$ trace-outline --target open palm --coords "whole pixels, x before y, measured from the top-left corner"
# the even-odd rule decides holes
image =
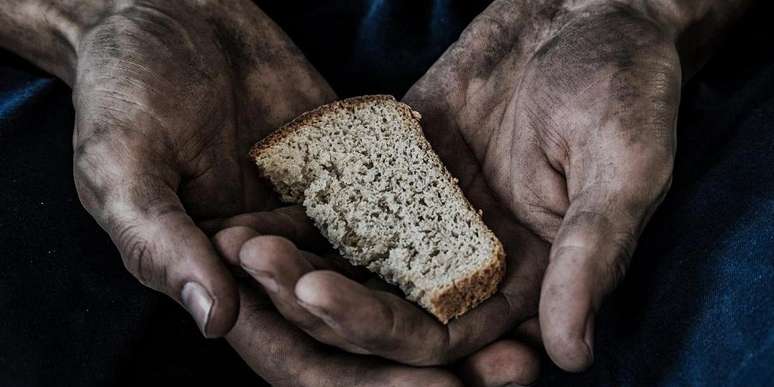
[[[540,301],[540,319],[545,345],[553,360],[568,370],[582,369],[591,362],[593,339],[593,315],[604,297],[622,277],[640,232],[669,188],[675,147],[675,124],[680,92],[680,66],[672,36],[632,9],[613,5],[590,5],[574,9],[553,5],[527,7],[510,1],[497,1],[481,14],[404,99],[425,115],[425,131],[454,174],[459,176],[472,200],[486,209],[490,198],[482,187],[489,187],[505,210],[490,215],[488,219],[502,240],[515,243],[509,264],[517,269],[528,264],[520,260],[535,259],[534,265],[543,267],[545,256],[519,254],[526,234],[517,227],[508,234],[498,226],[512,217],[553,246]],[[527,305],[536,305],[536,299],[520,300]],[[521,292],[536,297],[539,293]]]
[[[260,183],[256,172],[243,156],[253,141],[296,114],[336,96],[285,35],[250,2],[233,2],[234,9],[198,6],[193,4],[141,3],[123,8],[104,18],[84,35],[79,48],[72,95],[77,113],[74,134],[74,176],[82,203],[114,240],[128,269],[144,284],[163,292],[186,306],[206,336],[219,336],[227,333],[235,321],[239,303],[236,285],[205,235],[195,224],[196,220],[265,208],[270,202],[270,188]],[[264,57],[267,49],[274,54],[268,59]]]
[[[564,8],[558,1],[541,4],[498,0],[477,17],[454,44],[403,99],[422,114],[425,134],[475,207],[483,209],[485,220],[506,246],[508,271],[498,293],[475,309],[444,326],[413,305],[388,291],[370,289],[333,271],[321,270],[318,259],[284,239],[264,235],[249,240],[240,251],[240,264],[267,289],[282,314],[319,340],[354,352],[372,354],[414,365],[444,364],[474,352],[525,321],[539,315],[542,338],[551,358],[566,370],[580,370],[592,362],[593,315],[604,297],[622,276],[641,229],[669,187],[674,149],[674,125],[679,98],[680,70],[672,36],[631,8],[592,2]]]
[[[213,245],[206,234],[206,221],[252,211],[269,211],[280,205],[268,184],[262,181],[246,154],[250,146],[276,127],[299,113],[334,99],[334,92],[281,30],[251,2],[231,1],[227,7],[213,3],[181,2],[140,2],[120,9],[102,20],[85,34],[79,48],[73,95],[77,114],[74,137],[76,185],[83,204],[114,240],[128,269],[144,284],[163,292],[186,307],[207,337],[226,336],[232,346],[252,368],[276,385],[330,385],[344,379],[357,386],[396,385],[459,385],[455,377],[443,370],[419,369],[324,349],[301,334],[265,305],[265,297],[252,286],[238,286],[227,264],[236,258],[220,245]],[[293,347],[277,366],[276,351],[286,344]]]

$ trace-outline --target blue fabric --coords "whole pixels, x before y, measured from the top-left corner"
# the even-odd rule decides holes
[[[643,235],[626,280],[603,307],[597,322],[595,365],[584,374],[569,375],[546,363],[540,385],[722,385],[747,386],[774,385],[774,62],[774,47],[760,37],[774,35],[770,2],[761,2],[730,38],[729,44],[684,88],[678,127],[678,152],[672,189]],[[73,119],[69,88],[8,53],[0,53],[0,267],[0,385],[137,385],[146,380],[181,383],[214,382],[223,377],[245,381],[254,377],[224,343],[199,341],[194,324],[174,303],[140,287],[126,272],[109,240],[81,208],[72,184],[70,139]],[[306,1],[304,7],[267,1],[259,3],[291,36],[342,96],[379,92],[401,94],[427,69],[487,1],[347,0],[343,1]],[[320,20],[338,20],[321,28]]]

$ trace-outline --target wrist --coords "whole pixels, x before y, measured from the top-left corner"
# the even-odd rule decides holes
[[[726,33],[752,4],[754,0],[578,0],[552,0],[544,2],[534,2],[527,0],[504,0],[523,8],[531,8],[530,13],[542,18],[545,14],[552,15],[549,19],[549,26],[554,29],[558,29],[569,19],[597,14],[601,17],[609,17],[611,13],[622,13],[628,16],[647,21],[660,30],[664,37],[672,41],[680,58],[683,75],[683,79],[687,79],[698,70],[724,40]],[[554,18],[563,19],[556,24]]]
[[[174,17],[186,22],[193,16],[207,16],[215,19],[228,17],[228,8],[224,7],[222,0],[150,0],[140,3],[135,0],[0,0],[0,48],[4,48],[26,59],[48,72],[54,74],[72,86],[75,76],[81,43],[88,33],[109,18],[122,13],[131,12],[133,7],[140,8],[147,12],[162,14],[167,18]]]
[[[752,4],[754,0],[546,0],[542,1],[524,0],[499,0],[494,2],[487,8],[486,19],[497,22],[496,27],[503,33],[510,33],[516,38],[534,42],[539,46],[540,42],[552,36],[565,25],[575,18],[609,17],[613,14],[648,22],[662,33],[663,37],[670,40],[675,44],[686,77],[691,75],[709,56],[722,41],[725,34]],[[602,20],[599,25],[603,28],[606,22]]]
[[[623,0],[633,9],[657,22],[662,28],[673,36],[677,51],[680,57],[684,78],[688,78],[698,70],[724,40],[726,33],[752,4],[752,0],[652,0],[648,1],[634,0]]]
[[[78,43],[86,31],[114,8],[114,0],[6,0],[0,3],[0,46],[13,52],[45,70],[70,83],[75,69]]]

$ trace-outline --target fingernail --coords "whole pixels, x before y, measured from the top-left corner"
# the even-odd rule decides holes
[[[273,293],[277,293],[279,289],[278,283],[274,278],[272,274],[268,272],[259,270],[255,270],[248,268],[243,268],[256,279],[267,292]]]
[[[584,340],[588,348],[589,354],[590,364],[594,362],[594,313],[589,313],[586,322]]]
[[[189,282],[184,285],[181,294],[181,298],[185,307],[195,320],[200,330],[205,337],[210,337],[207,333],[207,327],[211,313],[213,304],[213,300],[205,288],[201,285],[195,282]]]

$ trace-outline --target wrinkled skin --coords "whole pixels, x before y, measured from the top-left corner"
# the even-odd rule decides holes
[[[469,354],[539,313],[541,335],[549,355],[562,368],[577,372],[593,361],[593,317],[603,298],[622,278],[640,232],[669,187],[675,148],[675,124],[680,92],[681,72],[673,32],[634,8],[596,2],[588,6],[564,7],[555,2],[525,5],[506,0],[495,2],[466,29],[460,38],[407,94],[404,100],[423,114],[425,133],[474,206],[483,209],[485,220],[505,244],[509,271],[498,293],[479,307],[444,327],[413,305],[388,292],[371,290],[330,271],[314,271],[291,243],[263,236],[248,240],[242,249],[242,266],[263,273],[257,279],[265,286],[280,289],[271,297],[281,312],[317,339],[351,351],[370,353],[413,365],[442,364]],[[267,251],[282,251],[274,255],[296,256],[277,261]],[[289,270],[292,260],[302,269]]]
[[[462,137],[480,169],[460,167],[455,171],[463,180],[480,173],[499,201],[522,224],[551,244],[549,265],[546,271],[538,304],[543,343],[553,361],[566,370],[575,371],[588,367],[593,359],[593,320],[604,296],[609,293],[622,278],[643,227],[669,188],[675,149],[675,127],[680,94],[681,68],[671,31],[634,8],[599,3],[574,9],[549,3],[541,7],[517,7],[507,0],[491,5],[405,98],[427,116],[427,131],[443,153],[445,147],[455,147],[454,155],[464,152],[448,141],[456,136]]]
[[[270,131],[301,112],[335,99],[335,94],[290,41],[259,9],[247,1],[229,2],[227,6],[200,8],[192,4],[157,1],[135,5],[107,16],[85,34],[79,45],[73,95],[77,115],[74,135],[76,184],[82,203],[114,240],[129,271],[146,285],[169,295],[188,309],[206,337],[226,336],[231,344],[254,370],[276,385],[334,386],[347,379],[352,386],[409,385],[455,386],[460,382],[449,372],[439,369],[417,369],[382,360],[327,350],[302,335],[265,304],[265,296],[247,285],[240,288],[220,255],[196,221],[277,207],[270,188],[261,182],[246,155],[250,145]],[[186,283],[198,283],[199,294],[186,293]]]
[[[278,281],[296,276],[303,270],[341,270],[358,277],[350,268],[338,266],[330,257],[323,258],[297,249],[289,240],[296,240],[300,247],[319,250],[326,244],[314,227],[304,219],[303,210],[298,207],[285,207],[270,211],[242,215],[228,220],[224,230],[218,232],[214,238],[216,249],[226,262],[239,269],[234,270],[244,278],[240,293],[241,307],[237,322],[226,338],[256,372],[273,385],[335,386],[340,385],[367,386],[381,386],[385,385],[406,386],[424,385],[433,386],[462,386],[461,381],[450,372],[437,368],[415,368],[371,356],[361,356],[363,352],[354,347],[348,347],[349,353],[332,349],[314,340],[302,331],[315,331],[316,318],[301,319],[302,308],[291,304],[295,317],[291,324],[277,312],[276,305],[288,316],[288,306],[277,301],[288,296],[283,290],[266,282],[265,274],[259,264],[252,264],[253,257],[263,257],[268,265],[280,267],[282,277]],[[496,371],[493,376],[512,381],[512,373]],[[482,370],[474,369],[467,374],[479,377]]]
[[[360,279],[356,272],[310,253],[325,245],[297,207],[274,210],[277,205],[244,156],[251,143],[296,114],[336,97],[282,32],[248,1],[102,1],[56,0],[46,2],[11,0],[0,4],[0,43],[72,84],[76,116],[74,171],[79,194],[86,208],[110,234],[130,271],[147,285],[164,292],[187,307],[206,336],[225,336],[252,368],[275,384],[304,385],[459,385],[460,379],[439,368],[419,368],[324,348],[299,332],[288,320],[321,341],[358,354],[368,353],[414,365],[440,364],[464,357],[458,373],[468,385],[526,384],[536,379],[537,363],[533,350],[508,336],[515,331],[543,339],[549,356],[566,370],[579,370],[590,364],[594,311],[623,275],[641,229],[669,186],[674,148],[674,127],[681,75],[675,45],[679,31],[703,14],[714,15],[693,31],[699,44],[680,36],[681,47],[690,57],[703,55],[707,44],[746,2],[714,1],[494,1],[404,98],[423,114],[426,134],[474,204],[507,246],[509,272],[498,295],[445,328],[416,307],[371,280],[366,287],[337,273]],[[237,267],[245,285],[238,287],[227,264]],[[261,284],[278,311],[273,310],[252,279]],[[224,222],[195,223],[247,212]],[[212,245],[199,225],[216,234]],[[696,69],[697,60],[681,65]],[[664,5],[663,10],[637,8]]]
[[[483,305],[445,326],[397,294],[397,290],[377,279],[344,263],[339,257],[329,255],[322,257],[309,251],[318,251],[326,244],[298,206],[241,215],[224,221],[207,222],[207,229],[223,229],[214,236],[214,242],[220,254],[262,286],[279,312],[290,322],[321,342],[336,346],[352,353],[376,355],[405,364],[420,366],[445,364],[471,353],[455,371],[470,385],[502,385],[508,383],[529,384],[537,378],[539,363],[536,352],[521,340],[505,337],[488,346],[484,345],[502,336],[487,329],[507,325],[514,325],[528,319],[518,314],[527,307],[509,309],[510,300],[528,300],[505,295],[507,287]],[[540,278],[530,282],[524,273],[536,265],[524,265],[524,271],[511,277],[510,283],[514,293],[535,290]],[[522,333],[535,338],[535,327],[525,326]],[[518,274],[523,276],[525,285],[519,285]],[[493,367],[493,364],[508,364],[508,367]]]
[[[221,336],[233,326],[238,308],[237,286],[194,220],[229,215],[271,206],[270,190],[261,186],[245,155],[252,142],[297,113],[335,98],[332,91],[279,29],[251,3],[236,2],[229,14],[218,13],[219,9],[202,9],[183,3],[174,6],[174,12],[166,1],[128,7],[105,17],[84,35],[78,47],[78,64],[73,87],[76,121],[73,139],[75,181],[82,203],[114,240],[128,269],[144,284],[169,295],[189,308],[206,336]],[[213,301],[209,314],[200,301],[186,302],[180,293],[188,282],[199,283]],[[240,29],[240,23],[252,25],[250,29]]]
[[[355,355],[339,351],[332,351],[314,340],[288,323],[274,311],[270,303],[256,295],[256,289],[244,287],[241,293],[241,312],[234,328],[227,336],[228,341],[253,370],[274,386],[340,386],[375,387],[386,386],[409,387],[417,386],[440,387],[461,387],[462,383],[450,373],[436,368],[415,368],[388,362],[378,358]]]
[[[167,9],[164,2],[131,7],[105,18],[80,41],[74,85],[74,99],[77,115],[74,137],[76,186],[86,208],[112,236],[128,269],[144,284],[169,295],[187,307],[207,337],[226,335],[233,346],[254,369],[279,384],[333,385],[350,376],[353,385],[380,385],[395,383],[409,385],[455,385],[458,380],[446,371],[407,367],[390,362],[322,351],[318,346],[301,337],[269,308],[256,308],[262,297],[244,287],[239,293],[231,273],[195,221],[277,207],[269,188],[257,179],[255,168],[246,157],[248,147],[256,140],[299,113],[334,99],[335,95],[282,32],[255,7],[243,1],[208,13],[195,7]],[[277,346],[284,340],[297,343],[295,358],[290,355],[284,367],[268,366],[266,362],[276,362],[275,353],[264,348],[271,341]],[[213,302],[211,311],[202,311],[201,301],[186,297],[184,290],[188,282],[199,283]],[[324,367],[313,367],[311,361],[317,357],[320,364],[341,363],[335,371]],[[319,240],[319,235],[308,233],[301,243]],[[364,368],[374,369],[365,377],[358,376]],[[499,379],[513,379],[508,373]],[[477,375],[474,367],[467,375]]]

